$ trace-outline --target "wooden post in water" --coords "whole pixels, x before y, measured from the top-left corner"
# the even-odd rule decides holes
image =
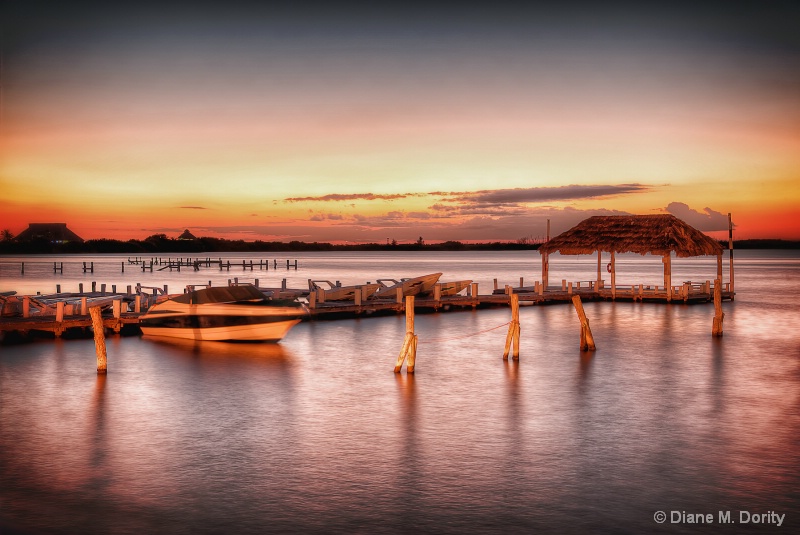
[[[405,298],[406,318],[406,333],[403,344],[394,369],[394,373],[400,373],[404,361],[406,361],[407,373],[414,373],[415,360],[417,344],[417,337],[414,332],[414,296],[408,296]]]
[[[107,357],[104,333],[104,329],[101,310],[100,306],[93,306],[89,310],[92,320],[97,359],[97,374],[107,374]]]
[[[580,297],[579,295],[574,295],[572,300],[581,323],[580,346],[581,351],[594,351],[596,348],[588,319],[585,314]]]
[[[733,226],[731,217],[731,213],[728,213],[729,233],[729,253],[730,285],[729,283],[730,291],[730,299],[734,301],[734,255],[732,233]],[[721,326],[720,328],[720,336],[721,334]]]
[[[511,351],[513,342],[513,351],[512,360],[519,360],[519,340],[520,334],[519,311],[519,298],[518,294],[511,294],[510,299],[510,303],[512,314],[512,319],[510,323],[506,339],[503,357],[503,360],[508,360],[508,356]]]
[[[715,314],[712,327],[712,336],[722,337],[723,333],[723,324],[724,314],[722,310],[722,283],[721,279],[716,279],[714,282],[714,298]]]

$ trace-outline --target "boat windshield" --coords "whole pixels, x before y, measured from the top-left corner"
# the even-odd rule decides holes
[[[243,301],[261,301],[266,299],[265,295],[253,285],[242,285],[238,286],[214,287],[189,292],[174,298],[173,301],[186,304],[229,303]]]

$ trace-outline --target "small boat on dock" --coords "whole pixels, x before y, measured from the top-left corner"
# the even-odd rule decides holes
[[[457,294],[469,287],[473,280],[461,280],[457,281],[443,282],[439,283],[441,290],[441,296],[452,296]]]
[[[193,340],[270,342],[279,342],[291,328],[308,315],[307,307],[295,301],[270,299],[253,285],[240,285],[223,287],[212,287],[170,297],[152,306],[139,320],[139,325],[144,335],[179,338]]]
[[[406,278],[399,281],[392,279],[378,279],[378,283],[383,286],[373,294],[374,298],[396,298],[398,288],[402,288],[402,292],[403,296],[413,296],[430,292],[443,273],[434,273],[413,278]],[[393,284],[385,284],[390,281]]]
[[[375,292],[381,288],[381,284],[369,283],[363,285],[343,286],[339,286],[327,280],[309,280],[309,291],[315,291],[319,289],[324,289],[324,297],[326,301],[351,301],[355,300],[356,292],[362,291],[362,299],[366,299],[372,296]]]

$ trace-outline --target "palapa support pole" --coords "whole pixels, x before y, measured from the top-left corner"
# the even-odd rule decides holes
[[[616,300],[616,283],[615,260],[615,252],[611,250],[610,257],[611,261],[610,262],[611,286],[611,290],[612,300]]]
[[[407,373],[414,373],[415,360],[417,345],[417,337],[414,333],[414,296],[405,296],[406,320],[406,333],[404,341],[394,369],[394,373],[400,373],[404,361],[406,361]]]
[[[580,297],[579,295],[574,295],[572,300],[581,323],[580,346],[581,351],[594,351],[596,348],[588,319],[585,314]]]
[[[519,294],[510,294],[510,304],[512,312],[512,319],[509,325],[503,356],[503,360],[508,360],[508,356],[511,351],[513,342],[513,349],[512,360],[519,360],[520,327],[519,316]]]
[[[716,279],[714,282],[714,297],[715,315],[713,321],[712,332],[712,336],[722,337],[723,333],[723,324],[724,314],[722,310],[722,283],[721,279]]]
[[[732,235],[733,225],[731,217],[731,213],[728,213],[729,233],[729,259],[730,281],[729,285],[730,295],[730,299],[734,301],[734,253],[733,240]]]
[[[598,248],[597,255],[597,275],[596,284],[598,291],[602,286],[602,274],[601,270],[602,258],[602,251]]]
[[[100,306],[92,306],[89,310],[92,320],[92,325],[94,333],[94,337],[97,359],[97,374],[107,374],[107,357],[104,332],[104,328],[101,310]]]

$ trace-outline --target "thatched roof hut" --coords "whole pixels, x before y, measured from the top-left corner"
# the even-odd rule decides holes
[[[183,233],[176,239],[180,240],[197,240],[197,238],[187,229],[185,229]]]
[[[539,248],[540,253],[547,254],[557,252],[566,255],[593,254],[598,251],[604,252],[650,254],[662,256],[672,253],[679,257],[686,257],[722,254],[723,248],[718,242],[707,236],[671,214],[659,215],[599,216],[590,217],[571,229],[550,240]]]
[[[722,279],[722,258],[723,248],[717,241],[705,235],[673,215],[660,215],[596,216],[588,218],[569,230],[548,241],[539,248],[542,258],[542,279],[546,289],[549,275],[549,254],[557,252],[563,255],[597,254],[597,270],[596,289],[603,288],[602,273],[602,252],[610,253],[610,262],[606,268],[611,276],[611,294],[613,299],[616,293],[615,253],[637,253],[643,255],[649,254],[661,256],[664,267],[664,285],[668,301],[672,295],[671,270],[671,256],[684,257],[711,255],[717,256],[717,278]]]
[[[14,240],[18,242],[24,242],[42,239],[54,243],[77,242],[83,242],[83,239],[68,228],[66,223],[29,223],[28,228],[22,231]]]

